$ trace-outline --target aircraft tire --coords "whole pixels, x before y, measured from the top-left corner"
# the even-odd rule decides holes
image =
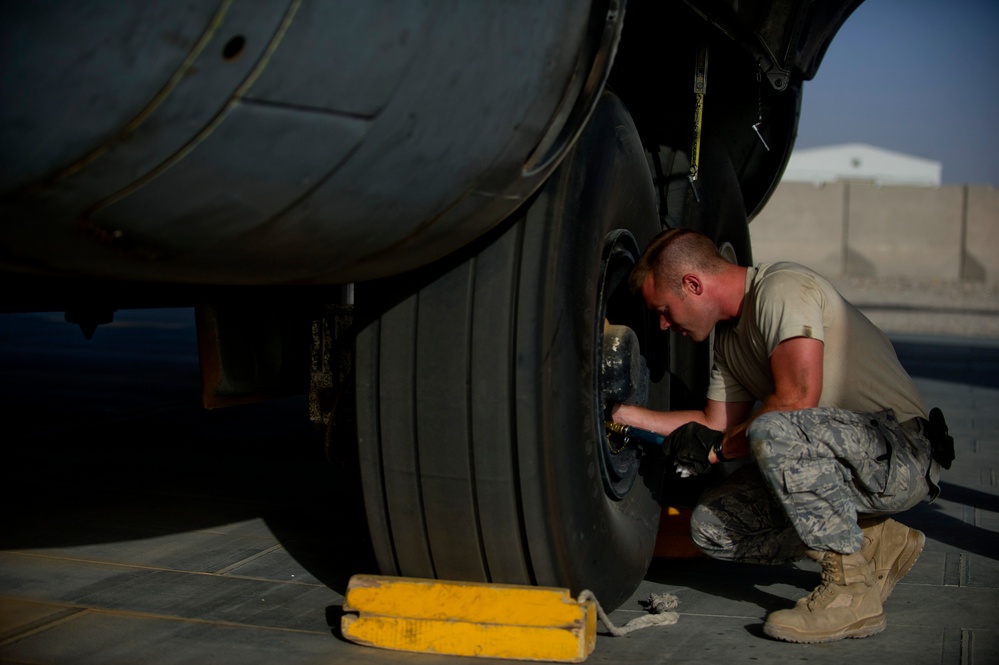
[[[593,589],[606,608],[616,607],[635,590],[651,563],[661,508],[657,498],[662,471],[660,456],[614,451],[604,431],[605,410],[600,373],[604,320],[635,329],[649,380],[645,404],[667,409],[669,385],[667,339],[639,298],[626,289],[625,278],[638,253],[660,229],[653,186],[645,151],[627,110],[615,96],[605,93],[580,139],[550,180],[502,227],[458,257],[449,257],[430,269],[384,283],[358,288],[359,329],[356,352],[358,442],[362,485],[373,548],[382,574],[449,579]],[[380,304],[365,314],[364,302]]]

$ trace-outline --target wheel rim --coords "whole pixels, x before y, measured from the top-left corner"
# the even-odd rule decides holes
[[[634,332],[643,329],[643,314],[627,284],[627,277],[641,253],[631,232],[619,228],[606,236],[600,268],[595,340],[604,340],[605,324],[625,326]],[[639,451],[634,447],[616,444],[607,436],[602,416],[611,405],[607,400],[609,378],[607,369],[612,366],[630,365],[633,359],[612,359],[607,356],[621,347],[597,344],[594,366],[601,368],[597,378],[599,384],[594,387],[595,405],[597,441],[602,442],[599,458],[602,478],[606,494],[615,499],[622,499],[629,493],[638,475],[641,462]],[[644,381],[630,387],[631,400],[643,404],[647,403],[648,383],[648,368],[644,360],[644,351],[647,347],[640,334],[637,339],[642,352],[640,372]]]

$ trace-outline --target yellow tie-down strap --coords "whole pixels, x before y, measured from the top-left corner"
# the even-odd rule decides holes
[[[591,600],[577,601],[571,597],[568,589],[449,581],[354,574],[349,582],[341,625],[344,638],[359,644],[397,650],[441,654],[541,661],[582,662],[594,651],[596,640],[596,604]]]

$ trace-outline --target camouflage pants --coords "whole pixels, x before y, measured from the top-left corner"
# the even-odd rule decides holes
[[[765,413],[754,420],[747,432],[755,464],[748,464],[702,495],[692,515],[691,532],[695,542],[706,553],[714,558],[763,563],[780,563],[800,558],[806,549],[851,553],[860,550],[863,536],[857,522],[858,514],[889,514],[903,511],[919,503],[929,493],[926,477],[931,461],[929,442],[922,434],[899,424],[892,412],[860,413],[832,408],[816,408],[807,410]]]

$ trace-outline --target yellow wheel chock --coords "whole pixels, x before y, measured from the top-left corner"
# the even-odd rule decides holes
[[[568,589],[526,586],[461,582],[365,575],[355,575],[349,581],[341,626],[344,638],[359,644],[397,650],[454,655],[565,662],[583,662],[595,649],[597,612],[594,600],[573,600]]]

